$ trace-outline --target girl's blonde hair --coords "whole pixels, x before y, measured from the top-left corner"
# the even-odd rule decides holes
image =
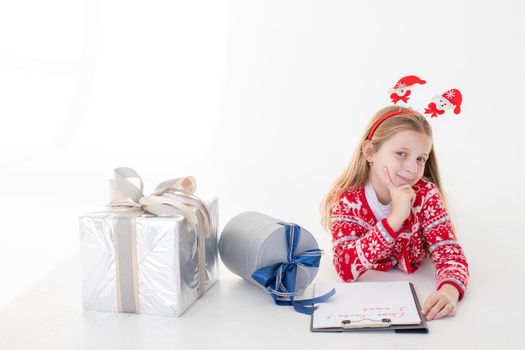
[[[336,180],[329,191],[323,199],[321,206],[321,221],[324,228],[329,232],[331,231],[331,218],[332,208],[339,200],[342,193],[366,184],[370,170],[367,164],[367,161],[362,151],[362,145],[366,141],[372,127],[376,121],[384,115],[395,110],[408,110],[407,108],[396,106],[389,106],[383,108],[376,113],[369,123],[356,148],[350,162],[344,171]],[[414,111],[410,113],[395,115],[381,122],[374,132],[371,141],[375,153],[379,150],[383,143],[393,135],[401,131],[410,130],[423,133],[427,135],[432,139],[432,130],[430,125],[423,115]],[[433,144],[428,158],[425,165],[423,179],[433,182],[436,186],[441,196],[444,206],[446,202],[442,188],[438,165]]]

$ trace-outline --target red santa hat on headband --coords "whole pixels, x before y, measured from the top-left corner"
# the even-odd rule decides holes
[[[443,114],[447,110],[454,108],[454,114],[459,114],[461,111],[461,102],[463,102],[463,97],[458,89],[450,89],[445,92],[439,96],[434,97],[425,110],[425,114],[430,114],[430,117],[436,117]]]
[[[441,95],[433,98],[431,102],[425,110],[425,114],[429,114],[433,117],[444,114],[446,110],[454,108],[453,110],[455,114],[459,114],[461,111],[462,96],[461,92],[457,89],[450,89]]]
[[[452,104],[454,105],[454,112],[455,114],[459,114],[461,110],[462,96],[459,90],[455,89],[450,89],[442,95],[445,98]]]
[[[390,96],[393,103],[395,104],[400,101],[407,103],[410,95],[412,86],[416,84],[424,84],[427,82],[414,75],[409,75],[411,76],[406,76],[401,78],[390,91],[391,95]]]

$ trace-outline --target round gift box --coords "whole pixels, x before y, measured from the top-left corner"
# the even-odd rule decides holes
[[[257,269],[278,263],[287,263],[288,250],[285,226],[279,223],[284,221],[256,212],[244,212],[234,217],[227,223],[222,232],[219,243],[219,250],[221,258],[226,267],[234,273],[255,285],[261,287],[251,276]],[[313,280],[318,271],[317,267],[297,267],[296,292],[301,293]],[[300,255],[306,250],[318,248],[317,242],[311,233],[301,227],[299,239],[295,255]]]

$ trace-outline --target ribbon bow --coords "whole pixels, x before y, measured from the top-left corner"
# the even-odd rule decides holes
[[[208,239],[211,233],[210,226],[210,219],[208,210],[201,200],[194,195],[196,188],[196,180],[191,176],[167,180],[158,184],[150,196],[143,195],[143,181],[135,170],[127,167],[114,168],[114,179],[110,181],[110,202],[107,206],[114,207],[136,207],[157,216],[173,216],[179,214],[183,214],[186,219],[192,224],[196,226],[201,226],[199,231],[204,232]],[[197,208],[204,225],[200,225],[200,221],[192,208]],[[127,179],[138,178],[140,185],[138,187]]]
[[[299,295],[302,292],[294,290],[296,286],[297,268],[305,269],[309,267],[319,267],[320,259],[323,250],[317,249],[312,249],[304,251],[301,255],[296,255],[296,251],[300,236],[300,226],[292,223],[279,223],[285,227],[285,231],[287,244],[287,261],[267,266],[257,270],[252,274],[252,278],[265,288],[270,294],[276,305],[292,305],[296,311],[305,314],[311,315],[318,307],[312,304],[324,302],[335,294],[335,288],[321,296],[309,299],[299,300],[295,300],[295,296]]]

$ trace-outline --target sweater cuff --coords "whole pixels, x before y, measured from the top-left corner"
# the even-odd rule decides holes
[[[399,233],[395,232],[388,223],[387,218],[383,218],[377,225],[379,230],[385,241],[391,244],[393,244],[399,235]]]
[[[458,290],[459,294],[458,302],[459,301],[464,297],[464,291],[462,287],[457,283],[451,280],[444,280],[439,284],[437,289],[439,290],[443,285],[448,284],[449,284],[453,286]]]

